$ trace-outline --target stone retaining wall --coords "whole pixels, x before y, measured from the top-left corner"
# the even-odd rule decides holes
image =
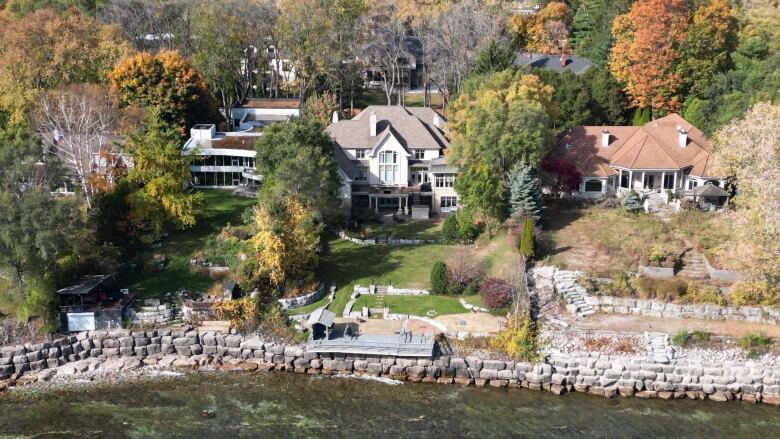
[[[752,307],[748,306],[736,307],[719,306],[711,304],[691,304],[685,305],[645,299],[622,298],[610,296],[585,295],[584,299],[587,304],[603,312],[610,313],[616,313],[667,318],[690,318],[710,320],[721,320],[742,321],[751,323],[780,324],[780,310],[769,307]]]
[[[386,244],[378,242],[377,238],[361,239],[349,236],[343,231],[339,233],[339,237],[343,239],[359,245],[385,245],[394,246],[417,245],[432,243],[436,242],[432,240],[412,239],[401,239],[388,237]]]
[[[169,307],[166,305],[160,305],[156,306],[143,306],[137,310],[133,309],[129,311],[129,319],[132,321],[133,325],[148,326],[158,325],[167,323],[175,319],[178,313],[175,307]]]
[[[718,269],[711,265],[711,264],[705,255],[703,258],[705,266],[711,279],[719,281],[728,282],[735,282],[741,278],[741,274],[737,271],[733,271]]]
[[[671,278],[675,276],[674,268],[664,267],[647,266],[639,265],[638,270],[641,274],[647,277],[652,278],[658,279]]]
[[[559,395],[568,391],[580,391],[607,397],[624,396],[708,399],[718,401],[738,400],[780,404],[780,366],[747,365],[724,362],[698,362],[679,360],[665,364],[585,353],[549,356],[542,364],[465,357],[405,358],[389,356],[349,354],[321,354],[310,352],[303,346],[274,343],[255,336],[229,335],[207,332],[201,333],[185,328],[178,330],[135,331],[122,330],[84,332],[45,343],[0,347],[0,379],[10,378],[16,382],[34,381],[43,369],[57,368],[67,374],[67,363],[92,358],[102,360],[105,368],[118,371],[123,368],[140,367],[142,359],[155,358],[155,363],[167,367],[195,367],[208,365],[224,370],[276,370],[312,374],[350,374],[380,376],[406,381],[548,390]]]
[[[302,307],[308,305],[317,301],[322,298],[325,292],[324,284],[320,284],[317,290],[311,293],[302,296],[291,298],[286,298],[278,299],[282,309],[284,310]]]

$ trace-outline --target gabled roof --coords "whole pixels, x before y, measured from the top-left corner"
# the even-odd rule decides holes
[[[411,154],[408,149],[404,143],[394,132],[393,128],[388,124],[382,132],[378,134],[376,143],[369,152],[369,156],[374,157],[379,150],[381,146],[385,143],[386,139],[390,137],[396,138],[408,157]]]
[[[310,328],[314,324],[321,324],[327,327],[331,327],[333,325],[335,318],[336,314],[324,307],[316,309],[314,312],[312,312],[308,320],[308,324]]]
[[[673,170],[690,169],[690,175],[702,177],[719,177],[713,170],[711,143],[704,134],[677,114],[670,115],[650,122],[640,127],[628,126],[583,126],[570,128],[559,138],[558,146],[546,157],[554,159],[564,159],[573,162],[582,176],[595,176],[603,177],[615,174],[615,168],[639,170]],[[687,132],[687,141],[685,147],[680,147],[678,131],[681,127]],[[608,147],[602,146],[602,133],[605,129],[610,135]]]
[[[519,67],[527,67],[553,70],[559,72],[570,71],[578,75],[582,74],[592,66],[592,62],[586,59],[567,54],[565,60],[564,66],[559,53],[555,55],[539,53],[533,53],[517,52],[515,60],[515,65]]]
[[[385,130],[391,125],[395,137],[408,149],[433,149],[440,150],[447,147],[448,143],[441,128],[434,125],[435,112],[429,108],[418,108],[412,109],[399,106],[369,106],[351,120],[343,120],[328,126],[326,130],[340,147],[346,149],[370,149],[374,147]],[[377,136],[370,136],[370,115],[373,111],[377,117]]]

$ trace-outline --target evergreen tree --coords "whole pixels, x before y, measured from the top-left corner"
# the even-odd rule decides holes
[[[456,214],[449,214],[445,219],[442,228],[442,237],[445,243],[454,243],[458,242],[459,238],[458,221]]]
[[[532,258],[534,254],[534,239],[533,232],[534,222],[531,217],[527,217],[523,222],[522,229],[518,245],[521,256],[526,260]]]
[[[437,261],[432,268],[431,273],[431,292],[434,294],[446,294],[448,287],[448,283],[447,268],[445,263],[441,261]]]
[[[508,203],[511,214],[524,214],[529,215],[537,221],[541,216],[541,206],[542,208],[541,196],[538,179],[533,174],[533,170],[529,165],[519,164],[513,168],[509,178]]]
[[[506,41],[497,42],[491,41],[478,54],[472,73],[477,74],[483,74],[501,71],[511,68],[514,64],[515,60],[515,52],[510,42]]]
[[[637,212],[642,210],[643,208],[641,201],[638,195],[635,191],[631,190],[622,200],[622,208],[626,211],[632,213]]]

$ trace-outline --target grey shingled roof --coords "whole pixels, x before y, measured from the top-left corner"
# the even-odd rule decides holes
[[[331,327],[333,325],[336,315],[331,311],[323,307],[315,310],[310,316],[308,320],[308,324],[310,328],[314,324],[321,324],[327,327]]]
[[[459,168],[447,164],[445,157],[437,157],[439,158],[432,159],[429,167],[429,171],[435,173],[457,173]]]
[[[515,65],[519,67],[523,67],[527,66],[531,68],[551,69],[559,72],[570,71],[578,75],[582,74],[592,66],[592,62],[586,59],[570,55],[566,55],[566,66],[561,65],[561,55],[554,55],[538,53],[532,53],[518,52],[516,55]]]
[[[434,111],[429,108],[408,109],[400,106],[380,106],[369,106],[351,120],[343,120],[328,126],[326,130],[340,147],[346,149],[370,149],[374,147],[384,130],[391,126],[393,133],[403,145],[409,149],[433,149],[440,150],[446,148],[448,144],[441,129],[433,125]],[[377,115],[377,136],[370,136],[370,115],[373,111]]]
[[[728,192],[721,188],[712,184],[707,184],[693,188],[694,193],[698,196],[705,197],[727,197],[730,195]]]
[[[89,275],[81,278],[78,283],[68,286],[57,291],[57,295],[79,295],[88,294],[94,291],[98,287],[113,278],[111,275]]]

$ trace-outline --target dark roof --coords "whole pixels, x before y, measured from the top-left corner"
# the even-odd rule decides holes
[[[444,156],[435,158],[430,161],[429,171],[433,173],[458,173],[458,168],[454,166],[448,165]]]
[[[388,126],[392,126],[393,134],[407,149],[434,149],[441,150],[447,147],[448,143],[441,128],[434,125],[434,119],[438,118],[442,126],[445,121],[431,109],[422,107],[412,109],[399,106],[374,105],[369,106],[351,120],[342,120],[327,127],[327,132],[342,149],[371,149],[376,145]],[[377,136],[370,136],[370,113],[375,113],[377,117]]]
[[[516,56],[515,65],[519,67],[523,67],[527,66],[532,68],[551,69],[559,72],[570,71],[578,75],[582,74],[592,66],[592,62],[584,58],[577,57],[572,55],[566,55],[566,66],[562,65],[561,59],[561,55],[554,55],[538,53],[517,52]]]
[[[113,278],[111,275],[89,275],[81,278],[78,283],[68,286],[57,291],[57,295],[79,295],[90,294],[97,288]]]
[[[693,190],[697,196],[706,197],[728,197],[729,193],[720,187],[713,184],[703,184],[705,185],[695,187]]]

